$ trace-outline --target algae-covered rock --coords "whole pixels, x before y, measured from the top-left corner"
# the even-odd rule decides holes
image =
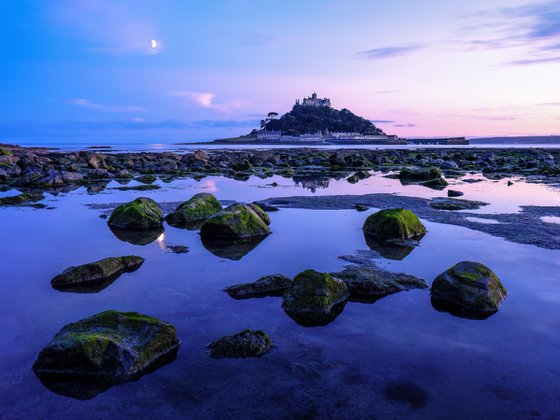
[[[157,179],[154,175],[150,174],[146,174],[137,178],[136,180],[144,184],[150,184],[154,183]]]
[[[271,221],[269,216],[265,211],[265,210],[255,203],[251,203],[247,205],[256,212],[258,216],[264,221],[266,225],[270,225]]]
[[[0,198],[0,206],[10,206],[25,205],[43,200],[46,197],[42,194],[38,193],[23,193],[18,195],[5,197]]]
[[[348,266],[343,271],[335,273],[331,273],[331,276],[343,280],[349,288],[351,300],[371,302],[390,294],[413,289],[427,289],[428,285],[424,280],[407,274],[388,271],[376,266],[358,267],[360,266]]]
[[[53,288],[66,291],[87,292],[97,292],[103,289],[113,282],[122,274],[126,272],[132,272],[138,269],[144,262],[143,258],[136,256],[125,256],[123,257],[110,257],[95,262],[77,266],[70,267],[63,272],[52,279],[51,284]]]
[[[399,175],[399,179],[404,180],[423,181],[427,181],[432,180],[437,178],[441,178],[442,174],[439,167],[428,167],[426,168],[405,168],[400,171]]]
[[[129,203],[123,204],[114,209],[108,221],[108,225],[114,228],[137,230],[148,230],[162,228],[163,212],[159,205],[152,199],[144,197],[140,197]]]
[[[210,356],[214,358],[238,358],[259,357],[270,351],[273,346],[271,339],[261,330],[256,331],[247,329],[232,336],[226,336],[208,345],[210,352]]]
[[[234,203],[223,210],[215,214],[205,221],[201,228],[201,234],[203,237],[217,239],[243,239],[266,236],[270,233],[270,229],[260,216],[250,207],[244,204]]]
[[[217,213],[222,210],[221,204],[219,202],[211,193],[198,193],[185,202],[181,204],[171,213],[166,216],[165,219],[169,224],[175,227],[189,228]]]
[[[480,207],[488,205],[488,203],[477,201],[466,200],[462,199],[446,198],[433,198],[429,205],[433,208],[441,210],[449,210],[453,211],[460,210],[471,210],[480,208]]]
[[[137,379],[145,373],[173,359],[179,346],[179,341],[174,327],[170,324],[148,316],[133,312],[124,313],[111,310],[103,312],[64,327],[58,332],[48,345],[43,348],[33,366],[34,371],[44,385],[55,392],[80,399],[89,399],[112,386]]]
[[[281,274],[273,274],[260,278],[254,282],[235,285],[226,288],[223,290],[235,299],[244,299],[256,297],[275,296],[280,296],[291,287],[292,283],[291,279]]]
[[[441,274],[433,281],[431,292],[432,305],[439,310],[449,312],[454,315],[469,318],[484,319],[499,310],[501,303],[507,295],[506,290],[496,275],[487,267],[479,262],[462,261]]]
[[[326,273],[320,273],[314,270],[307,270],[298,274],[294,279],[292,287],[284,294],[283,298],[282,307],[287,314],[299,324],[305,326],[316,326],[325,325],[334,320],[342,311],[350,293],[346,284],[341,280],[333,277]]]
[[[416,215],[410,210],[399,208],[391,209],[382,210],[368,217],[363,226],[363,230],[366,235],[381,240],[397,240],[416,239],[421,237],[426,233],[426,229]]]

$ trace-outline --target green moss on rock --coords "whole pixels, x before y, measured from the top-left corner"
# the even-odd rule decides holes
[[[426,181],[432,180],[438,178],[442,178],[441,169],[438,167],[430,167],[426,168],[405,168],[400,171],[399,175],[399,179],[405,180]]]
[[[198,193],[185,202],[181,204],[171,213],[166,216],[165,219],[170,225],[183,228],[188,228],[206,219],[222,210],[221,204],[219,202],[212,194],[206,193]]]
[[[14,196],[4,197],[0,198],[0,206],[22,205],[26,205],[30,203],[35,203],[44,199],[46,197],[42,194],[38,193],[24,193]]]
[[[5,156],[10,155],[12,154],[11,150],[1,147],[0,148],[0,156]]]
[[[431,287],[431,298],[433,306],[437,309],[450,312],[454,315],[470,318],[484,318],[498,311],[502,302],[508,293],[496,275],[486,266],[480,263],[464,261],[457,264],[436,277]]]
[[[33,366],[35,373],[39,375],[64,375],[71,378],[83,378],[102,379],[109,383],[116,384],[136,379],[160,359],[176,351],[179,345],[175,329],[172,325],[151,317],[133,312],[124,313],[111,310],[103,312],[75,323],[69,324],[62,328],[45,348],[43,348]]]
[[[219,239],[242,239],[265,236],[270,233],[270,229],[263,220],[252,208],[247,205],[239,203],[234,203],[211,217],[205,221],[201,228],[201,234],[203,237]]]
[[[117,207],[112,213],[107,224],[113,228],[137,230],[148,230],[162,228],[163,213],[159,205],[152,199],[144,197],[140,197],[129,203],[123,204]]]
[[[390,209],[382,210],[368,217],[363,226],[364,233],[368,236],[381,240],[395,240],[416,239],[421,237],[426,233],[426,229],[417,216],[411,211],[400,207],[395,209]]]
[[[270,225],[271,221],[269,216],[260,206],[255,203],[251,203],[247,205],[256,212],[258,216],[264,221],[266,225]]]
[[[231,336],[226,336],[215,342],[211,343],[208,347],[210,351],[210,356],[214,358],[236,358],[259,357],[270,351],[273,346],[272,340],[261,330],[255,331],[247,329],[241,332]]]

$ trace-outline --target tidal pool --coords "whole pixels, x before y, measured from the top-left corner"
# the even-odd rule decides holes
[[[429,232],[402,260],[375,258],[383,268],[415,275],[431,282],[437,275],[462,259],[485,263],[499,276],[509,293],[499,312],[485,320],[462,319],[433,309],[427,289],[393,294],[370,304],[349,302],[333,322],[321,327],[302,327],[282,311],[280,298],[234,300],[221,289],[277,272],[291,277],[308,268],[328,272],[340,270],[347,263],[337,257],[368,249],[360,228],[368,215],[375,211],[282,209],[270,213],[272,234],[250,249],[236,250],[236,258],[204,245],[197,231],[181,230],[165,225],[165,231],[153,235],[146,245],[136,245],[114,235],[100,216],[104,211],[90,208],[87,204],[120,203],[145,195],[159,202],[186,200],[199,191],[213,192],[220,200],[248,201],[301,194],[358,194],[386,192],[431,198],[445,196],[447,191],[435,191],[419,186],[401,186],[399,181],[376,175],[353,186],[342,180],[293,180],[276,177],[242,182],[215,176],[201,180],[179,179],[169,183],[157,182],[163,188],[145,192],[112,190],[116,182],[98,194],[88,194],[84,188],[47,197],[44,203],[54,209],[0,208],[2,247],[0,310],[3,322],[0,331],[0,405],[2,418],[120,418],[124,417],[255,418],[397,418],[496,418],[559,417],[560,282],[560,251],[514,243],[466,228],[423,221]],[[34,375],[31,367],[39,352],[64,325],[108,309],[142,312],[175,324],[181,344],[175,360],[133,382],[113,387],[83,401],[50,391]],[[133,254],[147,259],[138,271],[123,275],[97,293],[64,293],[51,288],[49,281],[67,267],[107,257]],[[560,206],[559,191],[542,185],[516,182],[518,189],[490,181],[469,184],[455,181],[467,198],[490,202],[491,212],[509,212],[527,204]],[[247,328],[265,330],[277,347],[259,359],[212,359],[207,355],[206,344]],[[188,252],[177,254],[169,251],[171,246],[187,246]]]

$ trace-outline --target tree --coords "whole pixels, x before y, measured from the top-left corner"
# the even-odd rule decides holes
[[[279,114],[276,112],[269,112],[267,116],[268,121],[269,120],[273,120],[277,117],[278,117]]]

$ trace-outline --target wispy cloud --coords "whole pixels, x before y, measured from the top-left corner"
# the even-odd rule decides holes
[[[56,23],[64,30],[71,31],[72,35],[82,39],[90,44],[89,50],[97,52],[113,54],[155,54],[161,51],[161,41],[156,48],[152,48],[152,40],[157,38],[156,30],[152,20],[139,15],[137,4],[124,1],[117,2],[108,0],[62,0],[54,3],[51,7],[52,15]]]
[[[376,48],[364,51],[358,52],[357,54],[359,59],[374,60],[393,58],[398,57],[416,52],[427,47],[424,45],[417,44],[415,45],[407,45],[386,47]]]
[[[395,123],[395,121],[391,120],[369,120],[373,123]]]
[[[464,24],[459,30],[460,40],[454,42],[470,49],[510,49],[519,58],[514,58],[505,64],[509,66],[530,65],[560,62],[560,3],[555,0],[531,5],[527,5],[489,10],[465,17]]]
[[[418,125],[411,123],[407,123],[409,124],[394,124],[393,127],[400,127],[398,128],[407,127],[415,127]]]
[[[93,102],[91,100],[83,98],[75,98],[68,101],[69,104],[80,107],[103,111],[124,113],[147,112],[148,109],[139,106],[119,105],[106,105]]]
[[[245,107],[246,103],[239,100],[232,100],[220,103],[215,103],[214,100],[217,96],[215,94],[208,92],[180,91],[171,91],[166,94],[179,98],[187,103],[194,104],[205,109],[209,109],[228,114]]]

